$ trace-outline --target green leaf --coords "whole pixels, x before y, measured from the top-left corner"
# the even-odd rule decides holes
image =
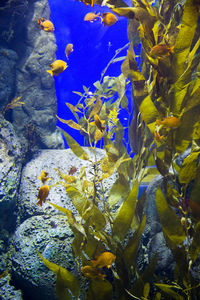
[[[66,186],[65,184],[65,189],[71,200],[73,204],[78,211],[81,216],[84,212],[84,210],[88,208],[89,206],[89,202],[87,198],[85,198],[83,194],[73,186],[68,184]]]
[[[85,160],[89,160],[89,156],[88,155],[83,149],[69,134],[63,130],[62,131],[62,132],[64,136],[69,147],[75,155],[81,159]]]
[[[180,30],[176,39],[176,43],[175,44],[173,57],[172,64],[174,71],[175,77],[178,78],[181,76],[185,69],[185,63],[187,60],[190,49],[194,36],[196,29],[198,17],[198,10],[196,5],[195,5],[193,0],[187,0],[185,5],[181,23]]]
[[[88,208],[86,212],[84,213],[83,217],[85,221],[89,219],[89,223],[94,229],[98,231],[102,229],[106,226],[106,221],[104,215],[99,209],[96,205],[92,205],[92,206]]]
[[[62,123],[66,124],[72,128],[80,131],[85,131],[83,132],[87,133],[84,128],[82,128],[79,124],[75,122],[71,119],[72,120],[66,120],[62,119],[57,116],[57,117]]]
[[[173,299],[180,300],[184,300],[184,296],[183,298],[179,293],[177,293],[173,290],[174,286],[172,285],[165,284],[161,284],[155,283],[155,285],[168,295],[170,295]]]
[[[194,179],[195,179],[196,175],[196,171],[199,164],[199,162],[200,152],[191,152],[184,160],[181,168],[179,174],[179,179],[180,183],[185,184],[187,184]]]
[[[160,220],[164,234],[166,234],[170,241],[177,246],[184,243],[185,238],[185,234],[179,218],[177,216],[175,212],[169,207],[163,194],[161,190],[161,188],[158,188],[156,195],[156,204]]]
[[[146,218],[145,215],[140,225],[137,230],[136,230],[131,238],[130,238],[128,243],[125,249],[124,254],[124,259],[126,263],[126,265],[130,267],[131,266],[135,266],[136,262],[136,260],[138,249],[140,242],[141,236],[144,230],[146,222]]]
[[[69,209],[62,207],[50,202],[47,202],[57,209],[62,212],[65,213],[68,219],[68,221],[73,231],[75,228],[75,232],[77,231],[81,233],[85,238],[87,238],[84,228],[81,224],[77,223],[75,218],[73,214]]]
[[[140,100],[138,99],[137,103],[141,114],[142,118],[146,124],[149,128],[152,133],[153,133],[155,129],[155,123],[157,118],[158,120],[159,115],[158,111],[152,101],[150,96],[149,95],[144,98]]]
[[[190,259],[191,257],[192,262],[196,262],[195,261],[197,258],[200,252],[200,222],[198,222],[195,226],[194,230],[194,234],[192,242],[190,249]]]
[[[39,256],[42,260],[46,267],[48,268],[57,275],[58,286],[60,294],[61,295],[65,294],[64,289],[69,289],[76,298],[78,298],[80,294],[80,285],[78,279],[71,273],[66,269],[57,265],[56,264],[49,261],[42,256],[36,248],[36,251]],[[62,299],[64,298],[59,298]]]
[[[130,228],[131,223],[134,215],[137,202],[137,198],[139,187],[138,183],[136,180],[133,184],[132,190],[130,192],[127,198],[126,198],[122,204],[116,217],[113,224],[113,236],[119,238],[117,239],[122,240],[126,237],[125,236]]]
[[[96,300],[94,299],[103,300],[111,300],[113,299],[113,295],[112,286],[110,282],[106,280],[94,279],[96,280],[91,280],[91,282],[86,299],[87,300]]]
[[[97,97],[96,103],[94,105],[92,111],[91,110],[89,117],[89,121],[94,115],[98,114],[102,106],[102,101],[100,97]]]
[[[123,174],[119,174],[119,176],[113,185],[109,193],[108,200],[107,200],[109,204],[111,207],[118,203],[119,200],[126,198],[129,192],[130,192],[129,183],[125,176]]]
[[[73,299],[69,292],[68,291],[66,287],[65,281],[63,279],[60,273],[60,270],[59,270],[57,275],[56,286],[56,295],[58,299],[59,300],[71,300]]]

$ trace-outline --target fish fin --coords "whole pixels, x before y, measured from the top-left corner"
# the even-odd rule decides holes
[[[95,125],[95,122],[93,121],[89,123],[91,124],[89,125]]]
[[[162,121],[158,119],[156,121],[156,125],[162,125]]]
[[[37,24],[41,24],[41,21],[38,17],[37,20]]]
[[[47,70],[48,73],[52,76],[53,76],[53,71],[51,70]]]
[[[41,20],[43,23],[46,19],[42,17]]]
[[[174,46],[172,46],[169,48],[169,52],[172,54],[174,51]]]
[[[38,205],[42,206],[42,200],[40,198],[39,201],[35,204]]]
[[[96,267],[97,263],[97,261],[95,260],[90,260],[91,264],[92,262],[93,267]]]
[[[44,28],[43,26],[44,31],[47,31],[48,33],[49,29],[50,28]]]

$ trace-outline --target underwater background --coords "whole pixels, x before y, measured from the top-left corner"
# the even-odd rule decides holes
[[[0,299],[35,300],[142,300],[198,300],[200,296],[200,42],[200,0],[131,0],[2,0],[0,4],[0,233]]]

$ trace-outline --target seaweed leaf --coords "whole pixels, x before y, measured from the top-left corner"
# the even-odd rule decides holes
[[[195,226],[194,230],[194,234],[192,242],[190,248],[190,257],[192,261],[192,262],[196,262],[195,261],[197,258],[200,252],[200,222],[198,222]]]
[[[111,207],[118,203],[118,201],[122,199],[127,197],[128,193],[130,192],[129,183],[125,176],[123,174],[119,174],[119,176],[115,182],[112,186],[112,187],[109,193],[108,200],[107,200],[109,204]]]
[[[63,130],[62,131],[62,132],[65,138],[68,145],[75,155],[81,159],[85,160],[89,160],[89,156],[88,155],[83,149],[69,134]]]
[[[57,264],[51,262],[46,259],[41,255],[37,249],[36,250],[36,251],[38,255],[42,260],[46,267],[56,274],[57,276],[57,287],[55,287],[59,290],[58,292],[61,298],[58,299],[64,299],[63,296],[64,295],[68,296],[68,293],[65,292],[65,289],[69,289],[76,298],[78,298],[80,293],[80,285],[78,279],[71,273],[66,269],[57,265]],[[66,299],[70,299],[72,298],[68,298]]]
[[[165,293],[168,295],[172,296],[173,299],[180,300],[184,300],[184,297],[174,291],[173,288],[176,288],[172,285],[164,284],[155,283],[155,285],[159,288]]]
[[[138,249],[140,242],[141,236],[144,230],[146,223],[146,217],[145,215],[141,223],[138,228],[134,233],[133,235],[129,240],[124,252],[124,259],[126,263],[127,266],[132,266],[134,267],[136,263],[136,260]]]
[[[137,181],[134,181],[132,189],[127,197],[122,204],[116,217],[113,224],[113,236],[119,240],[123,240],[129,229],[134,215],[137,201],[139,186]]]
[[[179,219],[174,211],[169,207],[163,194],[161,190],[161,188],[158,188],[156,195],[156,204],[159,216],[163,231],[172,243],[177,246],[184,243],[185,238],[185,234],[183,228]]]

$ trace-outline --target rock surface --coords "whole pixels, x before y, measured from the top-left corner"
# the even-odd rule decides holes
[[[67,269],[75,275],[77,272],[77,267],[72,255],[71,246],[73,235],[69,227],[66,216],[59,215],[57,216],[47,216],[45,215],[41,216],[35,216],[28,219],[21,224],[16,231],[13,240],[13,247],[11,248],[12,268],[12,274],[15,281],[19,287],[23,289],[23,292],[25,299],[36,300],[56,300],[55,287],[56,275],[46,267],[36,252],[35,248],[48,260],[61,266]]]
[[[29,11],[24,26],[26,26],[26,36],[23,55],[18,62],[16,83],[17,87],[17,95],[22,96],[23,106],[16,108],[13,112],[12,119],[16,132],[20,136],[23,147],[29,151],[40,148],[63,148],[64,146],[61,133],[56,126],[57,101],[55,93],[54,80],[46,71],[51,63],[56,59],[56,50],[57,48],[54,33],[41,30],[39,25],[37,23],[37,18],[43,17],[46,19],[50,19],[50,10],[47,0],[33,1],[32,6]]]
[[[0,279],[0,299],[3,300],[23,300],[22,293],[20,290],[16,290],[15,287],[10,284],[11,278],[10,274],[7,274],[6,276]]]
[[[21,148],[18,138],[16,136],[12,125],[4,119],[2,115],[0,115],[0,228],[5,228],[10,230],[12,226],[15,221],[15,217],[13,213],[14,208],[15,208],[21,174],[22,161],[21,158],[22,155]]]

